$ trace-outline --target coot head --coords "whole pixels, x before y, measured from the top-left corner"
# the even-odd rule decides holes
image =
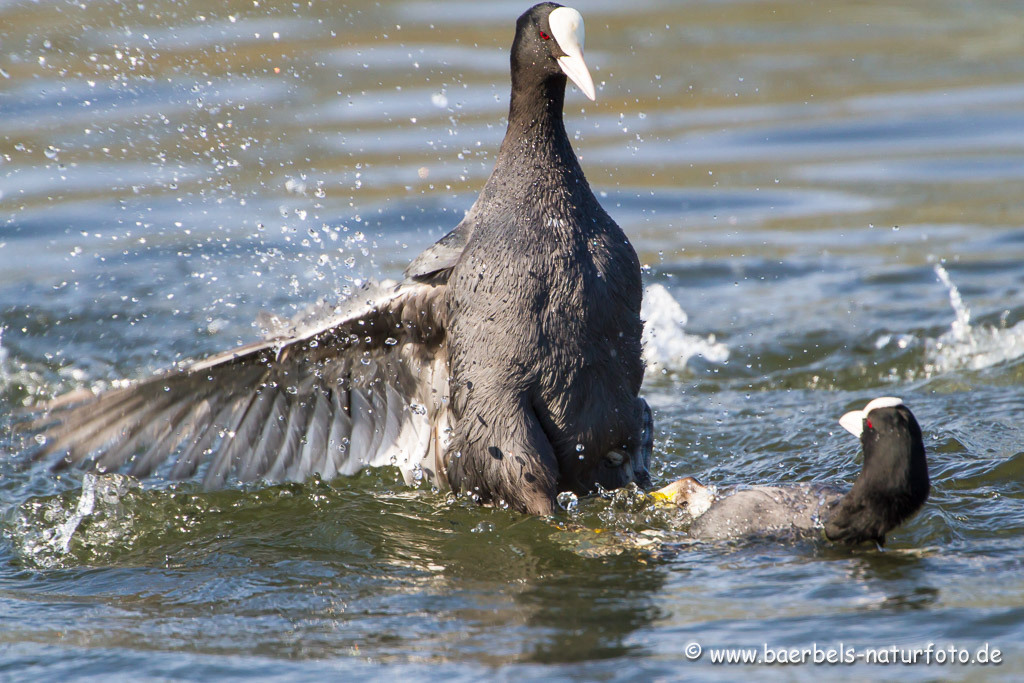
[[[861,475],[824,526],[828,539],[855,543],[872,540],[882,545],[886,533],[917,512],[928,498],[930,486],[927,463],[921,429],[913,414],[899,398],[885,397],[870,401],[865,408],[847,413],[840,419],[840,425],[861,439],[864,457]]]
[[[691,517],[696,518],[702,515],[712,507],[715,499],[713,490],[703,485],[693,477],[684,477],[650,494],[656,503],[668,503],[684,509]]]
[[[519,17],[511,53],[513,92],[529,89],[548,83],[563,85],[567,75],[589,99],[594,100],[596,95],[593,81],[583,58],[584,34],[583,18],[577,10],[554,3],[542,3],[532,7]]]

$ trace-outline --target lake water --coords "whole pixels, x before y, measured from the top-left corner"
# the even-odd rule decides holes
[[[678,514],[641,507],[633,496],[588,499],[554,519],[531,518],[403,487],[395,470],[326,482],[206,492],[196,485],[63,475],[18,465],[24,445],[9,429],[15,409],[63,390],[135,377],[257,337],[251,322],[262,309],[291,314],[320,297],[337,298],[362,277],[395,277],[414,255],[456,224],[491,170],[508,104],[508,45],[523,2],[64,2],[0,1],[0,665],[3,679],[429,677],[734,678],[746,669],[711,664],[710,649],[729,646],[785,648],[997,648],[1002,665],[780,665],[757,672],[784,678],[1019,678],[1024,670],[1024,176],[1024,11],[1020,4],[991,1],[584,2],[588,57],[599,91],[595,104],[570,87],[565,116],[590,182],[638,249],[651,290],[652,366],[643,391],[656,413],[655,483],[690,474],[714,485],[851,481],[859,470],[858,445],[835,420],[876,396],[901,395],[924,428],[933,482],[932,499],[881,551],[815,542],[692,545]],[[685,656],[692,642],[705,650],[696,661]]]

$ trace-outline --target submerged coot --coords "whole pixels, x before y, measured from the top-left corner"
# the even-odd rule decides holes
[[[708,488],[688,476],[654,494],[656,499],[667,499],[686,507],[695,518],[689,535],[705,541],[754,536],[815,532],[823,527],[826,539],[853,544],[868,541],[884,544],[886,534],[917,512],[927,499],[930,489],[928,470],[921,430],[913,414],[899,399],[886,397],[873,400],[862,410],[846,413],[839,421],[843,427],[860,438],[864,456],[862,471],[847,494],[822,485],[760,486],[736,491],[716,500]]]
[[[280,327],[266,339],[104,394],[76,391],[40,407],[44,414],[32,424],[48,438],[36,457],[64,453],[57,466],[75,464],[107,470],[127,466],[130,473],[144,477],[175,455],[170,477],[190,477],[206,460],[205,484],[218,487],[228,479],[302,480],[315,472],[326,478],[371,466],[397,464],[411,483],[423,476],[480,500],[534,513],[552,512],[558,491],[588,492],[647,480],[652,440],[651,411],[638,394],[642,378],[639,261],[627,238],[594,197],[566,135],[562,115],[567,76],[592,100],[596,92],[583,58],[584,26],[575,9],[543,2],[519,17],[511,53],[512,87],[508,126],[493,173],[460,225],[413,261],[400,284],[368,286],[339,306]]]

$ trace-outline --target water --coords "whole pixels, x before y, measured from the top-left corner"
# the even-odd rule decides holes
[[[188,484],[48,474],[0,454],[0,677],[430,677],[732,678],[742,670],[710,664],[709,648],[737,645],[784,647],[993,646],[1005,650],[1000,667],[899,666],[901,678],[1019,677],[1024,667],[1023,503],[1024,315],[1024,13],[1011,2],[672,2],[637,3],[585,2],[589,59],[599,91],[596,104],[570,89],[566,118],[591,183],[637,247],[645,267],[654,337],[645,394],[657,413],[656,483],[691,474],[712,485],[849,481],[859,469],[856,443],[836,425],[838,415],[879,395],[903,396],[925,429],[934,487],[930,503],[880,551],[801,544],[691,545],[679,515],[644,507],[636,494],[570,501],[555,520],[532,519],[405,487],[389,469],[331,482],[210,492]],[[376,4],[154,2],[7,2],[0,5],[0,403],[3,453],[22,448],[8,429],[14,409],[68,388],[107,384],[253,339],[259,310],[289,314],[371,276],[396,276],[412,256],[456,223],[491,169],[508,102],[507,48],[522,1]],[[829,677],[891,676],[893,669],[862,664],[826,668]],[[816,678],[823,670],[810,664],[760,670],[781,677]],[[696,662],[684,655],[691,641],[706,650]]]

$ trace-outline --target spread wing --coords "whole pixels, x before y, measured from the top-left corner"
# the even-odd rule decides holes
[[[453,268],[460,259],[465,248],[481,221],[485,219],[485,208],[493,203],[494,196],[499,190],[499,186],[492,186],[489,182],[459,224],[435,243],[417,256],[405,270],[404,275],[411,280],[419,282],[446,282]]]
[[[443,438],[448,388],[443,301],[444,285],[408,281],[399,285],[369,285],[325,317],[299,320],[272,337],[135,383],[96,394],[86,390],[73,391],[36,408],[42,414],[26,426],[46,437],[34,459],[63,455],[54,468],[75,465],[110,471],[127,466],[130,474],[146,477],[167,460],[173,460],[171,478],[190,478],[208,460],[203,484],[215,488],[229,479],[301,480],[316,472],[325,478],[354,473],[365,466],[398,465],[409,480],[419,478],[419,465],[429,477]]]
[[[475,226],[471,221],[463,220],[459,225],[417,256],[406,269],[404,274],[408,278],[423,282],[431,282],[437,279],[447,280],[448,275],[461,256]]]

